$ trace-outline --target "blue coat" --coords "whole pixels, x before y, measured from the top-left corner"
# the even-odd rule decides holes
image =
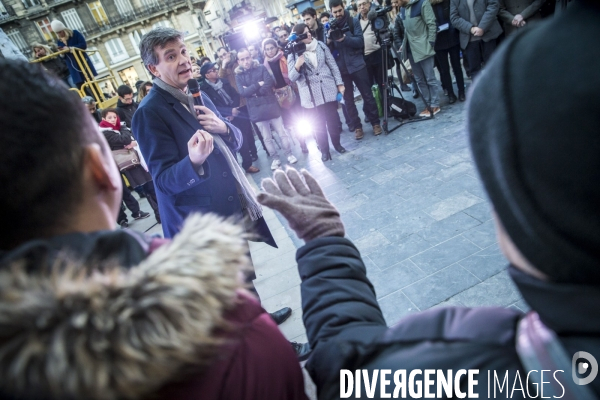
[[[73,53],[66,53],[66,63],[74,83],[77,84],[85,82],[85,78],[78,65]],[[67,41],[67,47],[75,47],[83,50],[87,50],[87,44],[82,34],[78,30],[73,30],[73,34]],[[88,64],[94,77],[97,75],[95,68],[87,54],[83,55]],[[62,41],[58,40],[56,41],[57,47],[64,47],[65,45]]]
[[[212,212],[226,217],[233,216],[242,217],[242,209],[237,190],[235,179],[225,158],[216,146],[203,165],[204,173],[201,177],[193,166],[188,154],[187,143],[194,133],[202,127],[194,116],[177,100],[170,94],[155,85],[152,90],[142,101],[132,119],[133,132],[153,178],[165,237],[169,238],[178,233],[186,217],[193,212]],[[233,152],[239,149],[242,143],[242,136],[239,130],[223,118],[207,95],[202,93],[203,103],[228,125],[235,138],[235,143],[228,144]],[[267,242],[275,247],[275,243],[262,217],[256,223],[255,230]]]

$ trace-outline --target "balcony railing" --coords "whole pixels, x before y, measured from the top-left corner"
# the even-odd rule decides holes
[[[5,12],[4,10],[0,11],[0,22],[4,22],[16,17],[17,16],[12,6],[8,5],[4,6]]]
[[[117,27],[140,19],[140,18],[149,17],[159,12],[173,9],[175,6],[187,4],[185,0],[166,0],[164,1],[156,1],[141,7],[133,7],[133,11],[126,15],[116,14],[108,15],[108,22],[103,25],[86,25],[83,30],[87,36],[94,36]]]

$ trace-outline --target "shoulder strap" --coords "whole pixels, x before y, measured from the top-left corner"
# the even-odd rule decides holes
[[[364,29],[362,30],[363,34],[370,25],[370,22],[372,21],[368,21],[368,22]]]
[[[592,369],[587,379],[579,380],[575,375],[575,371],[572,371],[573,379],[569,379],[568,374],[574,367],[566,351],[558,339],[555,333],[544,325],[536,312],[530,312],[520,320],[517,329],[517,336],[516,349],[522,364],[527,371],[538,370],[565,371],[566,379],[562,380],[563,386],[555,380],[551,380],[551,397],[559,398],[585,400],[593,400],[597,398],[590,388],[585,385],[590,382],[582,382],[591,377],[592,381],[598,372],[598,364],[590,362]],[[574,354],[573,360],[581,356],[590,356],[585,352],[581,351]],[[541,385],[539,374],[532,374],[532,379]]]

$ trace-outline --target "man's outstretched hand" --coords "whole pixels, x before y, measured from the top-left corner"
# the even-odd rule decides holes
[[[269,178],[262,180],[262,187],[264,191],[257,196],[258,201],[263,205],[278,211],[287,219],[291,228],[296,232],[297,236],[306,242],[320,237],[335,236],[343,237],[345,233],[344,227],[339,212],[326,198],[314,177],[306,170],[301,170],[304,180],[295,168],[288,168],[285,172],[278,170],[273,174],[273,179]]]

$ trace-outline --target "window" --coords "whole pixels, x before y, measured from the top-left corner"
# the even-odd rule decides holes
[[[98,49],[94,47],[88,47],[87,51],[91,52],[92,51],[96,51],[98,52],[96,52],[92,54],[88,53],[89,56],[96,70],[100,70],[106,68],[106,66],[101,56],[98,51],[97,51]]]
[[[74,8],[65,11],[60,14],[63,18],[67,27],[72,30],[85,31],[83,24],[78,14]]]
[[[100,1],[93,1],[95,2],[88,3],[88,7],[94,19],[99,26],[104,26],[109,24],[109,21],[107,16]]]
[[[109,40],[105,43],[106,49],[110,57],[113,64],[119,61],[127,59],[128,55],[120,38],[116,38]]]
[[[129,33],[129,37],[137,54],[140,54],[139,47],[139,45],[144,34],[146,33],[144,29],[136,29]]]
[[[44,19],[36,21],[36,24],[46,41],[53,41],[57,39],[57,36],[52,30],[50,22],[48,18],[44,18]]]
[[[28,8],[37,6],[41,5],[39,0],[21,0],[23,4],[25,9],[29,9]]]
[[[27,44],[27,43],[22,35],[19,30],[15,29],[11,30],[6,32],[6,33],[9,38],[13,43],[22,53],[26,54],[30,54],[31,50]]]
[[[172,27],[171,23],[169,21],[165,20],[157,22],[154,24],[153,25],[153,29],[157,28],[158,27]]]
[[[135,88],[135,84],[139,79],[137,72],[133,66],[126,69],[119,71],[118,72],[120,77],[124,84],[125,84],[131,87],[131,88]]]
[[[128,16],[133,14],[134,12],[130,0],[115,0],[115,2],[118,12],[123,16]]]

